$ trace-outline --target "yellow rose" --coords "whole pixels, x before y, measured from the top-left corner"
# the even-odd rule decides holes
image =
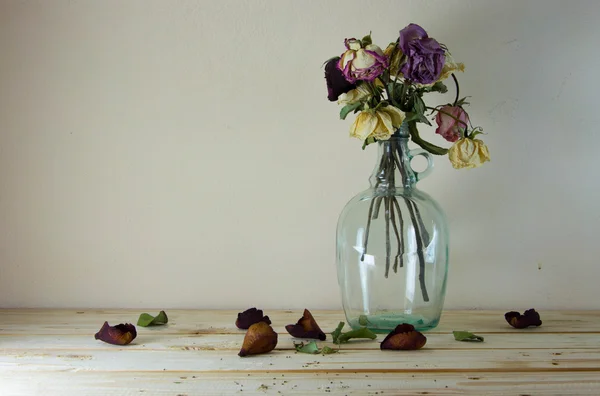
[[[367,88],[366,84],[360,84],[357,88],[353,89],[346,93],[341,94],[338,98],[338,104],[346,105],[355,103],[366,99],[372,95],[371,91]]]
[[[390,75],[395,77],[399,72],[401,65],[400,61],[403,55],[402,50],[398,47],[396,43],[390,43],[384,51],[384,55],[388,58],[389,62]]]
[[[393,133],[399,128],[405,118],[404,112],[392,106],[388,106],[376,110],[366,110],[359,113],[351,127],[350,136],[365,140],[370,137],[380,140],[388,140]]]
[[[466,66],[462,63],[456,63],[453,58],[449,53],[445,53],[445,63],[442,69],[441,74],[438,81],[442,81],[450,77],[452,73],[454,73],[457,71],[464,72]]]
[[[448,153],[449,159],[455,169],[468,168],[475,168],[490,160],[489,152],[487,147],[482,141],[478,139],[462,138],[456,142],[449,150]]]

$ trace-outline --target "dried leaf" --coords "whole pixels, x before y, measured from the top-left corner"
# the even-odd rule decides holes
[[[305,344],[302,342],[298,344],[294,343],[295,348],[297,352],[311,354],[317,354],[321,353],[322,355],[329,354],[337,353],[338,350],[325,346],[321,349],[319,349],[315,341],[312,341]]]
[[[380,345],[380,350],[414,350],[421,349],[426,343],[426,337],[420,332],[415,330],[414,326],[409,324],[399,324],[393,331],[389,333]]]
[[[270,325],[271,322],[268,316],[263,316],[263,311],[254,307],[243,312],[239,313],[235,324],[239,329],[248,329],[252,325],[259,322],[264,322]]]
[[[317,354],[320,352],[318,347],[315,341],[312,341],[305,344],[303,342],[296,344],[295,342],[294,344],[296,351],[303,353],[312,354]]]
[[[476,335],[470,332],[466,331],[453,331],[453,333],[455,340],[460,341],[480,342],[484,342],[484,337]]]
[[[331,354],[339,352],[339,350],[331,348],[328,346],[324,346],[321,351],[321,354],[325,355],[326,354]]]
[[[242,347],[238,355],[242,357],[250,355],[261,354],[267,353],[273,350],[277,344],[277,334],[270,325],[264,322],[259,322],[250,326],[244,338]]]
[[[542,322],[539,313],[534,310],[536,309],[530,309],[525,311],[523,315],[516,311],[506,312],[505,317],[506,321],[513,327],[518,329],[522,329],[526,328],[530,326],[541,326]]]
[[[302,316],[295,325],[291,324],[286,326],[286,329],[291,336],[298,338],[309,338],[318,339],[322,341],[326,340],[326,335],[320,328],[313,317],[311,313],[306,308]]]
[[[128,323],[124,324],[119,324],[115,326],[110,326],[106,321],[101,329],[95,334],[95,338],[110,344],[117,345],[126,345],[132,342],[136,338],[137,334],[136,329],[134,325]]]
[[[160,311],[158,315],[155,317],[147,313],[142,313],[137,321],[137,325],[143,327],[162,325],[168,323],[168,317],[164,311]]]

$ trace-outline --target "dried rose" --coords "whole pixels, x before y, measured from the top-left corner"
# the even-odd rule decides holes
[[[334,101],[338,100],[340,96],[356,88],[355,84],[347,81],[341,70],[337,67],[340,57],[335,57],[328,61],[325,66],[325,76],[328,92],[328,98],[330,101]]]
[[[125,324],[119,324],[115,326],[110,326],[106,321],[100,330],[100,331],[95,334],[95,338],[110,344],[119,345],[126,345],[132,342],[136,338],[137,334],[135,326],[132,324],[127,323]]]
[[[448,156],[450,161],[455,169],[460,169],[464,168],[468,169],[480,166],[484,163],[490,161],[490,157],[488,148],[484,143],[484,142],[478,139],[474,139],[470,138],[463,138],[454,143],[454,144],[448,151]]]
[[[271,351],[276,347],[278,335],[272,328],[270,325],[264,322],[259,322],[250,326],[244,338],[242,347],[238,355],[242,357],[249,355],[263,354]]]
[[[271,322],[268,316],[263,316],[263,311],[258,309],[254,307],[247,310],[243,312],[239,313],[235,324],[239,329],[248,329],[252,325],[259,322],[264,322],[270,325]]]
[[[311,313],[306,309],[305,309],[302,317],[298,320],[297,324],[291,324],[286,326],[286,329],[291,336],[298,338],[309,338],[318,339],[322,341],[326,340],[326,335],[320,328],[313,317]]]
[[[464,131],[468,128],[469,117],[465,110],[462,107],[446,105],[439,109],[435,119],[438,126],[435,132],[440,135],[449,142],[455,142],[464,136]]]
[[[525,311],[523,315],[516,311],[506,312],[505,317],[506,321],[513,327],[518,329],[522,329],[531,326],[538,326],[542,325],[539,313],[534,310],[536,309],[530,309]]]
[[[369,138],[375,138],[379,140],[388,140],[402,124],[405,118],[405,113],[393,106],[386,106],[376,110],[371,109],[362,111],[358,114],[354,122],[350,128],[350,136],[355,137],[363,141]]]
[[[341,70],[347,81],[354,84],[359,80],[374,81],[378,76],[382,74],[385,69],[388,65],[388,59],[381,49],[376,45],[369,43],[363,43],[356,39],[353,38],[345,40],[345,45],[347,49],[341,56],[337,66]]]
[[[444,50],[438,42],[434,39],[429,37],[424,29],[418,25],[412,23],[400,31],[399,46],[406,56],[406,60],[401,69],[403,74],[406,79],[422,84],[428,84],[436,82],[440,76],[446,59]]]
[[[414,326],[409,324],[400,324],[390,333],[386,337],[380,345],[380,350],[416,350],[422,348],[426,343],[427,339],[423,334],[415,330]]]

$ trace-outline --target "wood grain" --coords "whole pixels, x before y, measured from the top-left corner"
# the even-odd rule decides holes
[[[245,332],[234,327],[237,311],[217,311],[167,310],[171,322],[165,327],[138,328],[138,338],[129,346],[113,346],[96,340],[92,337],[106,319],[112,324],[136,321],[140,310],[0,310],[0,395],[168,395],[289,394],[294,395],[323,394],[349,395],[355,394],[412,395],[417,394],[468,395],[600,395],[600,312],[542,312],[543,325],[538,329],[514,330],[504,322],[503,312],[479,311],[452,311],[445,313],[440,326],[427,334],[427,346],[419,351],[399,352],[379,351],[379,342],[385,337],[381,334],[376,341],[358,341],[343,345],[339,353],[325,356],[296,353],[293,347],[294,339],[285,332],[284,326],[297,320],[301,315],[300,311],[267,311],[279,336],[277,349],[269,354],[245,358],[237,356]],[[326,332],[331,331],[344,316],[339,312],[313,311],[313,315]],[[469,330],[485,336],[485,343],[457,342],[453,338],[450,330]],[[318,344],[338,347],[327,341]]]

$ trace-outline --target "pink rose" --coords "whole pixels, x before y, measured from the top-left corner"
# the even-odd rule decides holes
[[[450,142],[455,142],[463,136],[469,120],[468,114],[459,106],[455,106],[445,105],[437,112],[436,119],[437,126],[436,133],[440,135]]]

